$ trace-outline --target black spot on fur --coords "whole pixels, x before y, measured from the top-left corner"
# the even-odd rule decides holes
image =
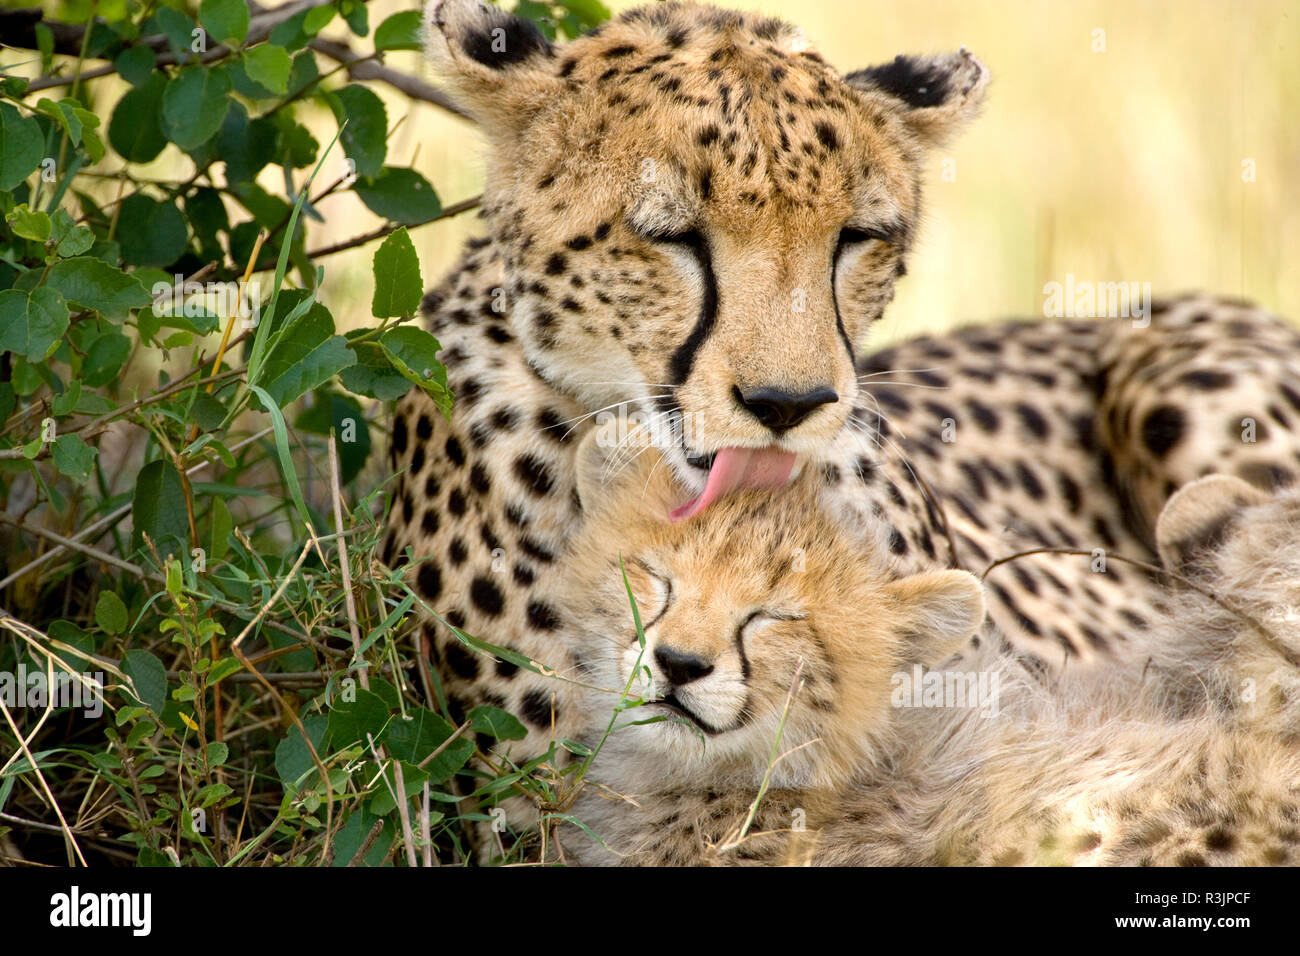
[[[478,576],[472,582],[470,588],[470,595],[472,603],[483,613],[493,617],[500,616],[504,609],[505,603],[505,596],[499,587],[490,579],[484,576]]]
[[[1233,382],[1233,377],[1230,373],[1207,369],[1201,369],[1188,372],[1181,376],[1180,382],[1196,390],[1207,391],[1220,390],[1231,386]]]
[[[421,594],[426,600],[431,602],[438,599],[442,590],[442,583],[440,569],[431,560],[426,560],[419,567],[417,574],[417,586]]]
[[[527,613],[529,622],[532,627],[538,630],[551,631],[558,629],[561,625],[561,620],[557,611],[549,605],[541,601],[533,601],[528,604]]]
[[[1036,438],[1042,439],[1047,437],[1049,430],[1047,421],[1042,414],[1032,407],[1026,404],[1021,403],[1016,405],[1016,412],[1027,430]]]
[[[527,721],[540,728],[549,728],[551,724],[552,705],[548,695],[539,690],[532,690],[523,696],[520,703],[521,714]],[[559,717],[559,710],[557,706],[555,709],[557,721]]]
[[[1160,405],[1150,411],[1144,419],[1141,428],[1142,438],[1145,445],[1152,453],[1159,457],[1166,455],[1182,438],[1186,422],[1185,415],[1181,408],[1170,405]]]
[[[528,490],[539,496],[548,495],[554,486],[554,480],[546,463],[531,454],[524,454],[517,458],[514,465],[515,474]]]
[[[549,43],[531,22],[517,18],[499,10],[488,7],[485,13],[489,20],[489,24],[480,29],[471,29],[459,38],[465,53],[473,59],[493,69],[504,69],[536,55],[550,55],[551,47]]]
[[[940,106],[948,96],[948,78],[939,67],[920,58],[899,55],[891,63],[856,71],[845,78],[853,86],[878,88],[900,99],[913,108]]]
[[[466,510],[466,499],[463,491],[459,488],[455,488],[449,493],[448,500],[448,511],[454,515],[460,516],[464,514]]]
[[[463,646],[459,640],[453,638],[445,645],[444,657],[452,672],[464,680],[474,680],[479,674],[479,665],[477,655]]]
[[[400,455],[404,453],[408,445],[408,430],[405,418],[401,415],[397,415],[394,422],[392,440],[392,446],[395,452]]]
[[[979,427],[987,433],[996,432],[999,426],[999,417],[994,410],[973,399],[968,399],[966,404]]]
[[[448,438],[444,448],[446,457],[454,466],[459,467],[463,465],[466,461],[464,450],[458,439],[453,436]]]
[[[839,142],[838,137],[833,127],[824,121],[815,123],[814,129],[820,143],[827,149],[833,151],[839,148]]]

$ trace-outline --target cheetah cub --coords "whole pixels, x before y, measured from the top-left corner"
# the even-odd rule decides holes
[[[899,578],[886,551],[818,503],[815,474],[804,475],[778,493],[744,492],[722,501],[698,518],[673,523],[665,517],[681,496],[653,450],[616,470],[592,434],[578,451],[578,485],[587,518],[568,558],[563,605],[570,609],[595,757],[572,813],[588,829],[563,831],[564,860],[581,864],[698,865],[1281,863],[1300,860],[1300,755],[1282,726],[1295,716],[1294,684],[1276,678],[1250,717],[1234,695],[1244,674],[1262,675],[1271,650],[1238,615],[1210,611],[1212,600],[1190,590],[1178,614],[1222,628],[1202,636],[1199,652],[1178,651],[1179,621],[1161,622],[1144,636],[1145,665],[1049,676],[987,629],[978,579],[957,569]],[[1165,529],[1188,542],[1239,488],[1216,483],[1173,502]],[[1284,538],[1258,526],[1287,525],[1295,542],[1295,500],[1261,504],[1235,562],[1265,564]],[[1269,594],[1296,606],[1297,587],[1279,583]],[[635,596],[645,641],[639,640],[626,589]],[[1218,549],[1235,555],[1236,538]]]

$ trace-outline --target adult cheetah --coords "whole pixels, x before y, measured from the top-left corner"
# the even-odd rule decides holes
[[[557,600],[557,561],[582,514],[571,474],[574,443],[600,420],[619,444],[643,421],[682,490],[677,515],[685,520],[732,490],[782,483],[789,474],[817,473],[827,502],[845,522],[865,523],[897,576],[953,566],[978,570],[1014,552],[1037,552],[989,571],[990,616],[1010,642],[1048,662],[1083,664],[1122,653],[1127,638],[1161,612],[1166,593],[1157,576],[1120,558],[1155,563],[1151,527],[1169,493],[1206,471],[1235,471],[1270,486],[1290,480],[1300,453],[1291,419],[1300,413],[1300,335],[1251,305],[1195,297],[1158,304],[1144,322],[1061,321],[974,328],[864,356],[863,337],[891,298],[917,231],[924,155],[978,110],[988,73],[970,53],[904,58],[841,76],[819,58],[799,31],[776,20],[683,3],[639,8],[564,46],[552,46],[523,21],[468,0],[435,0],[427,10],[429,54],[461,103],[480,120],[490,144],[484,202],[489,237],[471,242],[459,266],[425,301],[458,404],[449,423],[418,390],[400,402],[393,421],[392,462],[400,473],[385,557],[405,561],[428,609],[422,640],[441,680],[435,692],[454,720],[481,702],[517,713],[531,732],[510,751],[516,759],[541,755],[572,730],[548,677],[472,650],[448,624],[569,676],[576,665],[558,639],[567,611]]]

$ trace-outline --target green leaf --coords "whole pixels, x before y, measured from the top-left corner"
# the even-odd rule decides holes
[[[211,686],[228,676],[240,670],[242,665],[235,657],[226,657],[214,664],[208,672],[205,679],[208,686]]]
[[[397,805],[394,799],[396,788],[396,775],[386,767],[384,772],[389,782],[385,785],[381,783],[369,805],[369,810],[378,816],[384,816],[396,809]],[[402,770],[403,796],[409,798],[422,791],[425,784],[429,779],[429,773],[412,764],[401,762]]]
[[[85,385],[92,388],[102,387],[115,379],[129,356],[131,349],[131,340],[116,329],[111,327],[96,337],[87,348],[85,358],[82,365],[82,377]]]
[[[55,243],[55,253],[62,257],[72,257],[84,254],[94,245],[95,239],[93,232],[89,227],[76,224],[72,217],[65,209],[59,208],[54,212],[51,237]]]
[[[162,112],[165,131],[169,139],[184,149],[195,149],[211,139],[220,129],[230,104],[231,81],[224,67],[193,66],[182,69],[168,84],[162,99]]]
[[[303,394],[327,381],[341,370],[355,364],[356,357],[348,347],[346,337],[334,334],[333,319],[325,308],[315,302],[305,315],[288,328],[267,357],[259,375],[259,381],[278,406],[283,407]]]
[[[57,470],[62,474],[78,482],[89,481],[97,450],[86,444],[78,435],[64,435],[57,438],[52,447],[52,460]]]
[[[230,227],[227,211],[218,191],[207,187],[200,187],[193,195],[185,199],[185,211],[196,238],[205,246],[217,245],[219,231],[228,231]]]
[[[292,168],[303,168],[316,162],[319,149],[319,144],[306,127],[293,121],[286,111],[280,111],[271,118],[277,125],[279,134],[277,163]]]
[[[368,12],[363,2],[356,0],[342,0],[340,8],[342,15],[353,33],[357,36],[365,36],[368,32]]]
[[[297,417],[295,428],[328,437],[331,427],[335,432],[336,446],[338,450],[342,483],[346,484],[352,481],[364,465],[371,448],[370,433],[360,403],[349,396],[317,389],[315,394],[316,402]]]
[[[478,733],[485,733],[499,740],[523,740],[527,735],[527,730],[512,714],[498,707],[483,705],[473,708],[468,716],[473,730]]]
[[[200,24],[205,28],[210,36],[218,42],[233,46],[242,43],[247,35],[250,23],[250,12],[245,0],[203,0],[199,7],[198,15]]]
[[[395,718],[389,726],[385,742],[393,756],[400,760],[418,765],[426,759],[453,734],[456,728],[439,715],[425,708],[411,708],[406,719]],[[473,739],[463,735],[450,744],[427,768],[431,783],[441,783],[447,780],[467,762],[474,751]]]
[[[123,259],[128,264],[163,268],[175,262],[185,250],[188,239],[188,231],[185,218],[174,202],[159,202],[137,191],[121,203],[118,233]]]
[[[112,635],[118,635],[125,631],[129,622],[127,608],[121,599],[115,592],[108,590],[100,591],[94,614],[96,623],[106,632]]]
[[[325,715],[309,714],[300,718],[307,733],[306,739],[297,726],[290,727],[286,737],[277,745],[275,757],[276,772],[282,782],[287,785],[293,784],[315,767],[306,741],[311,741],[311,747],[319,752],[325,737],[329,719]]]
[[[310,36],[314,36],[331,22],[337,10],[336,4],[324,4],[307,10],[302,23],[302,31]]]
[[[137,475],[133,503],[133,551],[143,546],[143,535],[148,533],[161,555],[176,554],[188,540],[188,515],[181,477],[170,461],[156,460],[146,464]]]
[[[214,767],[223,765],[229,757],[229,746],[223,742],[211,741],[207,745],[207,762],[209,767]],[[236,669],[238,665],[236,661]]]
[[[367,743],[367,734],[372,736],[376,744],[380,743],[383,732],[389,720],[389,708],[379,696],[360,687],[355,687],[354,700],[348,702],[337,697],[329,713],[329,728],[335,746],[344,747],[360,742]]]
[[[226,179],[228,183],[247,182],[253,180],[262,169],[274,159],[280,132],[272,119],[260,118],[250,121],[247,112],[241,103],[233,102],[216,141],[217,155],[226,162]]]
[[[6,219],[14,233],[21,237],[43,243],[50,238],[52,227],[50,217],[43,211],[29,209],[26,202],[15,207],[8,215]]]
[[[442,210],[440,199],[431,184],[419,173],[412,169],[385,166],[378,176],[370,179],[359,179],[353,188],[364,204],[379,216],[406,225],[419,225],[433,220],[441,214]]]
[[[156,64],[156,57],[152,49],[144,45],[136,45],[125,48],[114,61],[114,66],[120,76],[134,87],[138,87],[148,80]]]
[[[375,287],[372,303],[372,312],[377,318],[412,316],[418,311],[423,292],[418,256],[406,230],[403,226],[387,237],[375,253],[373,264]]]
[[[446,370],[436,358],[436,353],[441,347],[437,340],[428,332],[415,326],[405,325],[390,330],[382,336],[379,343],[385,354],[399,372],[410,381],[418,385],[433,399],[445,416],[449,416],[452,405],[452,397],[446,385]]]
[[[168,85],[166,74],[158,71],[150,73],[143,83],[128,91],[114,108],[108,131],[109,142],[124,159],[133,163],[147,163],[156,158],[168,142],[161,126],[162,100]]]
[[[134,683],[137,700],[148,706],[156,714],[161,714],[167,702],[167,684],[165,667],[155,655],[145,650],[134,649],[127,652],[121,666],[122,671]]]
[[[422,35],[421,13],[417,10],[406,10],[394,14],[386,18],[375,31],[374,42],[375,50],[413,50],[418,51],[422,49]]]
[[[233,529],[233,519],[228,507],[221,498],[214,498],[212,504],[210,541],[208,551],[209,560],[214,561],[222,558],[229,549],[227,539]]]
[[[50,408],[55,417],[61,417],[69,415],[76,409],[81,397],[82,383],[74,379],[68,383],[68,389],[63,394],[50,399]]]
[[[0,191],[12,190],[36,169],[43,157],[44,140],[40,125],[35,119],[22,117],[18,110],[7,103],[0,103]]]
[[[249,384],[248,389],[257,396],[272,420],[273,431],[276,441],[277,454],[285,484],[300,518],[303,522],[310,523],[310,514],[302,495],[289,445],[287,429],[281,410],[267,392],[257,385]]]
[[[391,401],[401,397],[410,389],[411,383],[404,375],[396,371],[384,351],[377,343],[365,342],[352,342],[351,346],[358,359],[357,364],[340,372],[340,382],[350,391],[382,401]]]
[[[69,308],[58,290],[47,285],[34,289],[30,295],[14,289],[0,292],[0,352],[15,352],[35,362],[42,361],[63,335],[69,324]]]
[[[170,49],[180,63],[192,56],[190,49],[195,22],[180,11],[166,6],[159,6],[152,19],[157,26],[151,26],[148,22],[142,30],[143,35],[160,32],[168,37]]]
[[[358,84],[351,84],[333,93],[328,100],[341,127],[346,122],[340,136],[347,157],[353,160],[357,175],[365,177],[379,176],[386,153],[387,117],[383,101],[372,91]]]
[[[73,307],[92,309],[109,318],[124,316],[130,309],[148,306],[153,301],[148,291],[136,277],[127,275],[99,259],[88,256],[81,256],[59,261],[51,269],[46,282],[48,287],[58,290]]]
[[[277,94],[286,94],[292,65],[289,54],[283,47],[270,44],[261,44],[246,51],[243,55],[243,63],[246,74],[252,81]]]

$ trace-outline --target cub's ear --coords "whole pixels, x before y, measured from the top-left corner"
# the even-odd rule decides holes
[[[558,75],[553,48],[533,24],[495,7],[487,6],[475,0],[429,0],[423,12],[425,54],[446,82],[455,100],[480,122],[489,135],[507,135],[525,127],[540,108],[564,86]]]
[[[1156,539],[1159,556],[1166,569],[1187,576],[1203,573],[1213,566],[1213,552],[1230,537],[1243,509],[1269,501],[1270,495],[1236,477],[1225,475],[1210,475],[1187,484],[1172,496],[1160,513],[1156,528]]]
[[[939,145],[977,113],[986,93],[989,79],[988,70],[963,47],[959,52],[929,57],[900,55],[888,63],[856,71],[844,77],[847,83],[900,118],[927,145]]]
[[[894,612],[899,616],[894,625],[901,634],[900,650],[906,662],[930,665],[937,663],[960,649],[982,625],[986,610],[984,594],[978,579],[969,572],[950,570],[921,573],[892,582],[885,589],[887,594],[895,603]]]

